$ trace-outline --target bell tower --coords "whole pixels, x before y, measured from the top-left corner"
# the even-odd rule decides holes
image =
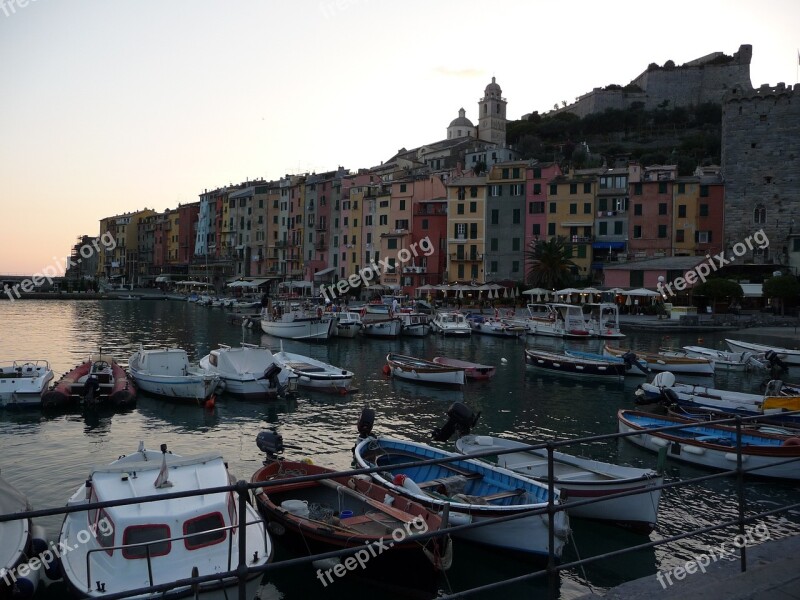
[[[500,87],[496,82],[493,76],[491,83],[486,86],[483,98],[479,100],[479,115],[478,138],[482,140],[500,145],[504,145],[506,141],[506,108],[507,102],[502,96],[502,91]]]

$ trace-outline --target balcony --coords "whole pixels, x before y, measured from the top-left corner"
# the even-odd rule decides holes
[[[593,236],[569,236],[565,243],[590,243],[594,240]]]
[[[327,231],[328,229],[327,223],[323,222],[319,223],[315,226],[315,230],[319,232]]]
[[[287,246],[287,241],[285,240],[279,240],[275,242],[274,247],[277,248],[286,248]]]
[[[439,209],[423,208],[418,208],[413,212],[414,216],[447,216],[447,210],[444,208]]]
[[[327,241],[323,239],[322,240],[318,240],[314,245],[315,250],[321,251],[323,250],[327,250],[328,246]]]
[[[461,262],[478,262],[483,261],[483,254],[476,253],[472,254],[464,254],[460,255],[456,253],[452,253],[450,256],[450,261]]]
[[[407,266],[403,268],[403,273],[409,274],[414,273],[418,274],[422,274],[426,273],[426,267],[422,266]]]
[[[380,237],[384,238],[385,237],[390,237],[401,236],[406,235],[410,233],[408,229],[396,229],[392,231],[387,233],[382,233],[381,232]]]

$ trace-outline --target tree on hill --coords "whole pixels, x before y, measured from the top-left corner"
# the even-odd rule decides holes
[[[529,249],[525,251],[525,259],[530,265],[526,274],[528,283],[536,287],[542,287],[548,289],[560,289],[569,284],[573,279],[573,269],[577,269],[577,265],[571,260],[571,249],[567,247],[563,236],[549,240],[540,240],[531,244]]]
[[[800,283],[794,275],[782,275],[780,276],[772,277],[766,280],[763,285],[763,296],[779,300],[781,312],[782,316],[785,311],[785,305],[787,301],[796,300],[800,294]]]

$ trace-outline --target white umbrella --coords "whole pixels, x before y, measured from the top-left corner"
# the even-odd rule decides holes
[[[507,299],[509,297],[508,292],[508,288],[504,288],[503,297]]]
[[[543,294],[546,294],[550,291],[544,288],[535,287],[537,288],[533,288],[523,291],[522,294],[525,295],[529,295],[533,296],[534,295],[539,296]]]

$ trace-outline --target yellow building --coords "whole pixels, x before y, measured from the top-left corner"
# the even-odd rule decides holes
[[[447,238],[447,278],[448,282],[463,281],[483,281],[485,272],[484,267],[485,237],[485,213],[487,188],[486,177],[454,177],[447,185],[448,213]]]
[[[596,204],[595,200],[598,188],[597,170],[575,171],[568,174],[559,176],[550,181],[547,205],[547,239],[563,237],[571,254],[571,259],[578,267],[577,277],[584,278],[589,277],[592,258],[592,241],[593,243]]]
[[[685,178],[679,178],[674,188],[673,210],[672,215],[673,219],[672,228],[673,236],[672,247],[672,256],[695,256],[697,247],[695,232],[697,228],[699,211],[700,183],[699,178]]]

